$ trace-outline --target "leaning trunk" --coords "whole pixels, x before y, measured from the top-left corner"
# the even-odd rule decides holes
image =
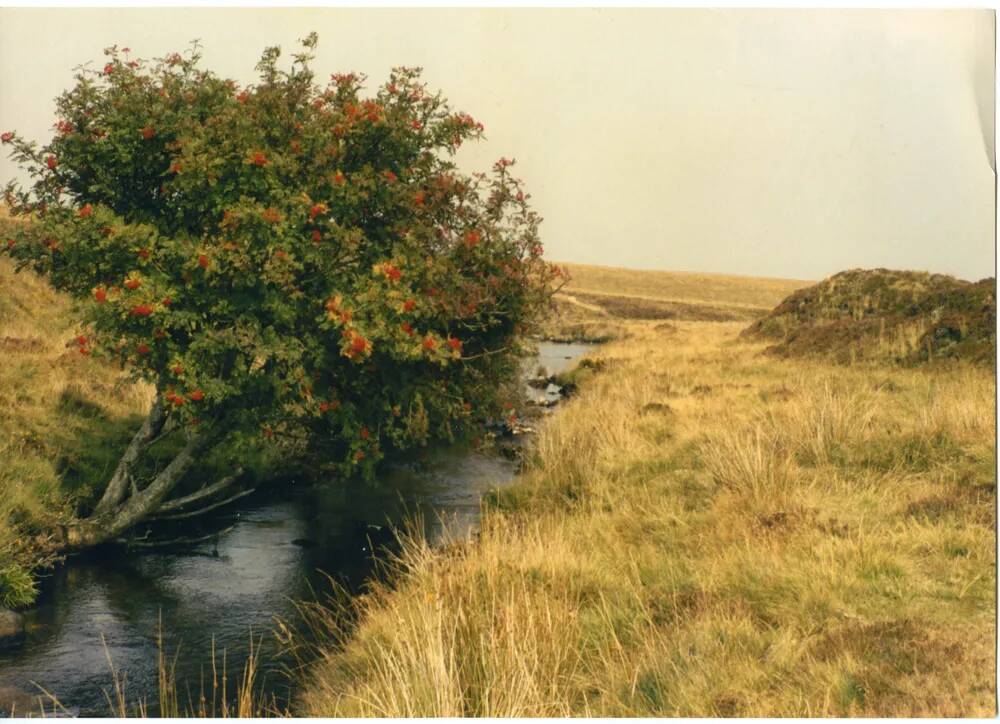
[[[167,419],[160,395],[158,393],[145,420],[130,442],[93,513],[91,517],[101,517],[113,510],[125,497],[132,479],[132,471],[145,451],[164,428]]]
[[[108,497],[107,492],[102,500],[118,497],[117,504],[106,504],[103,509],[97,508],[92,515],[64,528],[59,548],[68,552],[92,547],[115,539],[157,511],[169,493],[173,490],[197,459],[198,455],[208,445],[209,437],[203,433],[194,433],[187,441],[184,447],[162,471],[145,487],[140,490],[131,483],[132,479],[129,473],[126,478],[125,490]],[[119,464],[120,470],[124,462]]]

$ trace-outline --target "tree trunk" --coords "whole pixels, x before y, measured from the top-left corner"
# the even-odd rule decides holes
[[[118,506],[128,492],[132,469],[151,442],[162,431],[167,419],[160,396],[158,392],[155,400],[143,424],[133,437],[128,447],[122,456],[115,471],[93,513],[92,518],[102,517]]]
[[[140,490],[131,487],[131,495],[124,497],[130,488],[128,484],[130,477],[128,473],[124,473],[124,489],[109,496],[107,491],[101,501],[118,496],[118,502],[114,505],[108,503],[100,514],[97,509],[90,517],[80,520],[64,529],[60,547],[65,551],[82,550],[114,539],[156,511],[164,500],[194,463],[210,441],[210,436],[204,433],[193,433],[185,446],[148,486]],[[123,458],[112,481],[117,483],[118,470],[127,470],[139,458],[137,453],[127,462]],[[132,441],[144,440],[147,445],[155,434],[144,433],[145,424]],[[134,452],[131,444],[125,455]],[[152,410],[147,422],[155,418]],[[141,453],[144,445],[140,444],[136,449]],[[159,424],[162,429],[162,420]]]

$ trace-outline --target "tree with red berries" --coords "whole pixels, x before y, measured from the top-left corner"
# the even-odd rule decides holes
[[[200,68],[197,48],[150,62],[132,59],[126,49],[110,48],[101,71],[79,71],[75,86],[58,99],[57,135],[41,148],[11,132],[0,137],[33,181],[29,189],[8,184],[5,201],[22,219],[5,251],[80,301],[85,319],[81,346],[94,356],[116,361],[156,387],[156,399],[89,514],[68,527],[63,546],[74,549],[116,538],[155,512],[219,498],[229,479],[190,492],[190,473],[206,450],[241,435],[331,460],[341,472],[369,474],[385,453],[463,435],[477,418],[500,412],[499,388],[517,371],[521,340],[546,302],[556,270],[542,260],[536,213],[504,158],[487,174],[462,175],[451,158],[461,143],[482,137],[482,126],[425,88],[416,69],[396,68],[373,96],[362,95],[363,78],[347,73],[319,86],[309,65],[317,38],[311,34],[287,71],[279,68],[279,48],[267,48],[257,66],[260,82],[245,89]],[[141,463],[159,439],[181,438],[172,459],[152,471]]]

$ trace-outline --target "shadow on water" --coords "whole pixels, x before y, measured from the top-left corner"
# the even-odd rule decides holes
[[[289,680],[281,671],[271,630],[277,620],[295,621],[295,602],[328,592],[331,578],[350,592],[357,592],[373,573],[377,551],[395,540],[391,529],[409,519],[421,520],[428,540],[468,535],[477,525],[482,495],[514,479],[514,463],[463,448],[439,448],[407,462],[387,466],[376,485],[352,480],[302,487],[289,480],[279,499],[259,497],[222,518],[233,529],[221,538],[185,550],[138,554],[96,554],[75,559],[44,580],[39,604],[27,613],[27,644],[13,652],[0,652],[0,685],[35,693],[34,681],[57,697],[71,713],[102,716],[110,712],[105,694],[113,685],[107,657],[124,679],[130,699],[156,702],[158,677],[157,637],[161,627],[167,655],[178,652],[176,673],[182,701],[197,698],[214,643],[218,652],[225,650],[231,679],[239,677],[252,637],[265,634],[261,673],[265,690],[281,704],[290,700]],[[591,347],[581,345],[544,344],[532,366],[543,365],[554,375]]]

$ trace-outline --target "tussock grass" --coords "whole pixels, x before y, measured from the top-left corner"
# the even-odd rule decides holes
[[[478,538],[437,549],[408,538],[390,586],[376,585],[360,604],[357,628],[333,640],[310,672],[298,709],[305,715],[447,716],[638,715],[684,716],[988,715],[994,712],[995,514],[994,380],[990,371],[959,365],[930,371],[876,365],[836,366],[814,361],[779,361],[761,355],[762,344],[734,344],[740,324],[678,322],[669,337],[651,323],[630,322],[627,340],[604,345],[595,355],[604,361],[576,395],[542,430],[523,478],[490,501]]]

